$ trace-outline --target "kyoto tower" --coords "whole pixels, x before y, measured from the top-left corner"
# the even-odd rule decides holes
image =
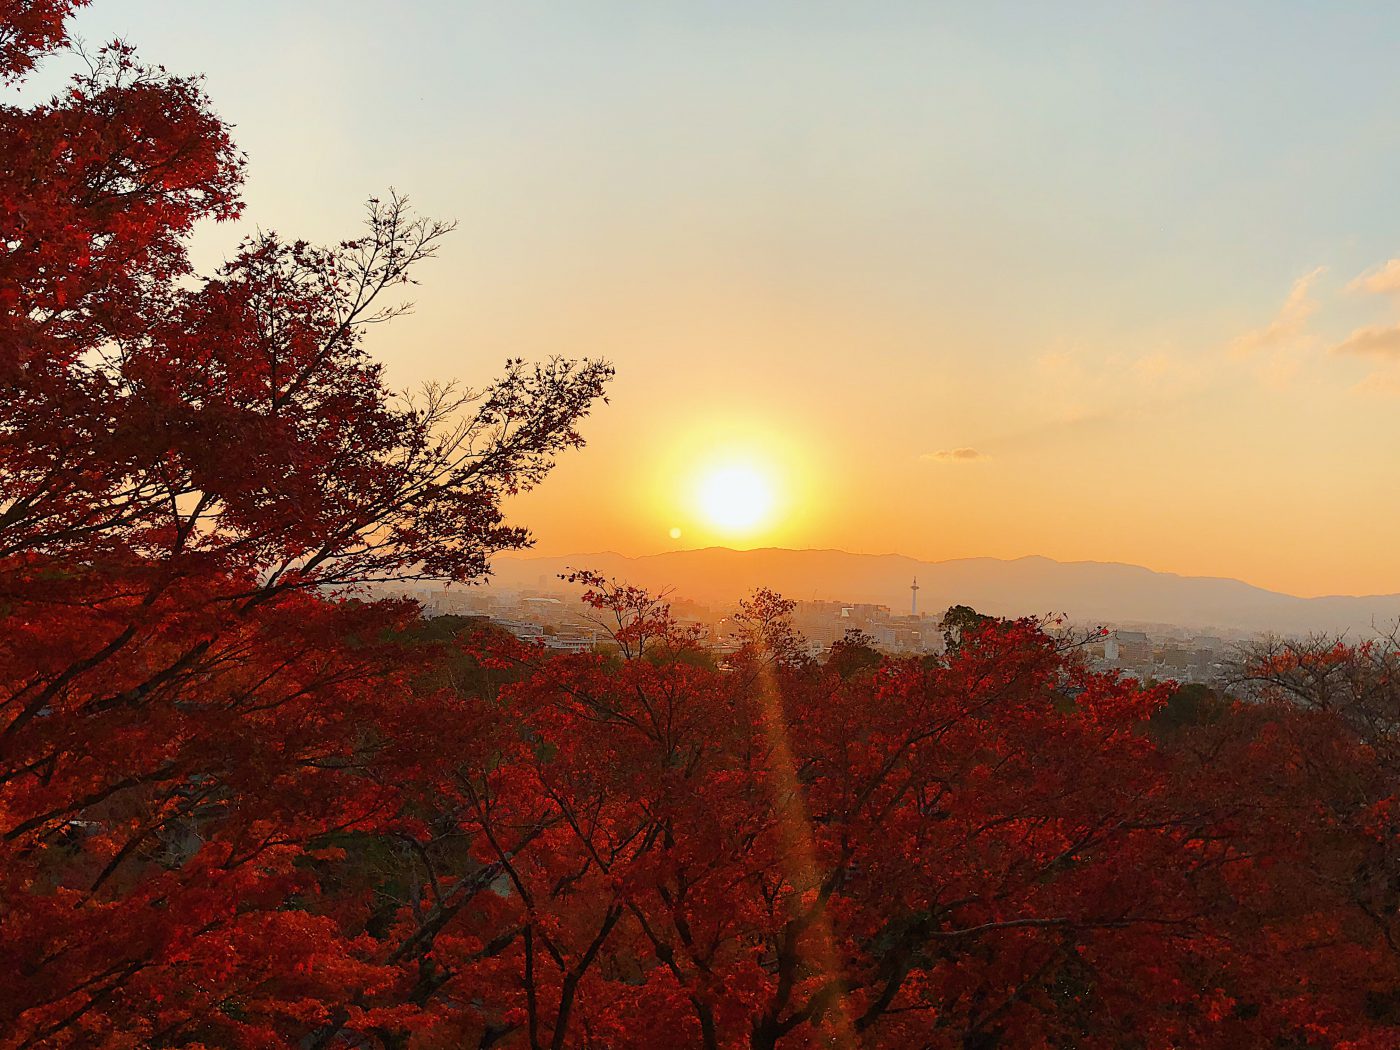
[[[911,616],[917,616],[917,594],[919,587],[916,575],[910,587],[911,593]]]

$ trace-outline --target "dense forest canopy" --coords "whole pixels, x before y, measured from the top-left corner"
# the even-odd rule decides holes
[[[602,395],[612,370],[600,361],[512,362],[485,388],[440,385],[397,396],[361,343],[366,326],[393,320],[403,291],[451,227],[420,218],[395,193],[369,202],[363,233],[327,248],[259,233],[213,275],[192,273],[185,245],[197,221],[238,219],[244,161],[196,79],[166,73],[118,42],[90,54],[69,88],[49,101],[0,107],[0,960],[0,1047],[562,1048],[567,1047],[1341,1047],[1382,1049],[1400,1044],[1400,858],[1395,810],[1397,693],[1390,651],[1337,644],[1280,646],[1254,653],[1250,703],[1091,673],[1078,645],[1038,622],[956,614],[945,656],[892,660],[852,635],[819,661],[804,655],[780,595],[758,591],[739,611],[744,646],[721,663],[649,593],[578,574],[612,644],[590,653],[554,654],[465,619],[422,620],[411,602],[370,600],[356,585],[419,576],[468,582],[529,535],[503,519],[501,499],[541,481]],[[72,1],[0,0],[0,77],[14,85],[64,42]]]

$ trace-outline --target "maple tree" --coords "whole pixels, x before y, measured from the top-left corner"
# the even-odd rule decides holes
[[[385,900],[399,923],[356,930],[382,938],[381,957],[405,965],[419,1018],[403,1020],[405,1045],[694,1046],[1386,1046],[1398,1033],[1382,1006],[1397,974],[1381,933],[1337,887],[1338,876],[1369,849],[1362,830],[1319,814],[1318,800],[1336,792],[1329,764],[1353,781],[1378,776],[1360,743],[1337,721],[1298,721],[1290,709],[1258,704],[1211,725],[1179,727],[1168,748],[1148,728],[1169,691],[1087,672],[1075,646],[1030,621],[985,624],[946,661],[906,660],[852,668],[839,651],[823,664],[782,643],[792,637],[781,598],[762,591],[740,613],[749,643],[722,667],[698,658],[697,642],[650,594],[581,573],[590,598],[616,633],[616,651],[555,656],[511,638],[471,632],[458,639],[472,674],[452,672],[477,737],[451,749],[461,761],[433,790],[436,813],[396,878],[420,888],[421,906]],[[356,1010],[388,1009],[403,998],[362,998]]]
[[[950,609],[946,655],[891,660],[856,633],[812,659],[780,594],[759,590],[734,615],[743,647],[721,660],[655,596],[583,571],[573,576],[611,640],[593,652],[556,654],[467,619],[424,620],[413,602],[368,599],[359,584],[416,578],[471,580],[528,535],[503,519],[501,499],[541,481],[602,394],[611,369],[596,361],[514,362],[479,392],[443,385],[395,396],[363,338],[402,309],[397,296],[451,227],[416,217],[397,194],[369,202],[363,234],[328,248],[258,234],[212,276],[193,273],[185,248],[196,222],[237,219],[244,161],[195,80],[144,65],[120,42],[89,56],[68,89],[48,102],[0,107],[0,893],[0,1047],[756,1047],[1390,1047],[1400,1042],[1400,827],[1395,818],[1395,647],[1297,643],[1252,654],[1250,702],[1200,698],[1089,671],[1079,643],[1045,624]],[[63,43],[74,1],[0,1],[0,78],[15,84]]]
[[[0,1019],[14,1046],[118,1040],[192,1042],[271,1037],[316,1002],[383,975],[358,961],[356,943],[338,936],[333,916],[287,906],[315,889],[305,862],[330,834],[393,824],[404,808],[383,756],[404,750],[428,707],[402,711],[403,651],[382,641],[411,614],[407,605],[334,600],[326,588],[424,575],[465,581],[483,572],[490,553],[526,542],[525,532],[502,521],[500,498],[538,482],[560,451],[582,444],[577,427],[611,375],[605,362],[508,363],[504,376],[480,391],[430,386],[414,398],[393,396],[362,344],[365,328],[397,314],[392,298],[450,227],[414,217],[400,196],[369,202],[366,233],[328,249],[259,234],[210,278],[192,273],[185,246],[195,222],[237,218],[243,162],[195,80],[142,64],[129,46],[118,42],[88,56],[67,90],[46,103],[0,108],[0,226],[5,232],[0,267],[0,613],[3,617],[0,726],[0,965],[7,974]],[[15,80],[63,41],[63,20],[76,4],[6,3],[0,71]]]

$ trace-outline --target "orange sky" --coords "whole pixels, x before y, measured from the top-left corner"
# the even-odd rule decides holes
[[[706,544],[815,546],[936,558],[981,555],[1117,560],[1191,574],[1228,575],[1301,594],[1400,592],[1400,487],[1393,479],[1400,428],[1400,262],[1400,213],[1393,188],[1400,183],[1400,70],[1389,53],[1400,12],[1285,5],[1155,5],[874,5],[417,3],[386,9],[372,4],[127,0],[97,4],[79,24],[89,41],[122,34],[172,69],[208,73],[208,89],[250,156],[248,224],[326,240],[352,232],[362,198],[394,184],[427,212],[462,224],[417,289],[418,313],[377,334],[373,346],[403,385],[431,377],[484,381],[506,356],[604,355],[619,367],[612,400],[585,428],[591,445],[511,509],[549,553],[611,549],[633,554]],[[772,510],[761,529],[725,533],[696,506],[697,478],[723,463],[744,463],[772,479]],[[216,262],[241,231],[202,231],[199,260]]]

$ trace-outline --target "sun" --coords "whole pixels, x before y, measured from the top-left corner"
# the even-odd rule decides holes
[[[699,509],[711,526],[726,532],[747,532],[763,525],[772,513],[775,501],[773,485],[761,471],[749,465],[726,465],[711,469],[699,478],[696,492]]]

